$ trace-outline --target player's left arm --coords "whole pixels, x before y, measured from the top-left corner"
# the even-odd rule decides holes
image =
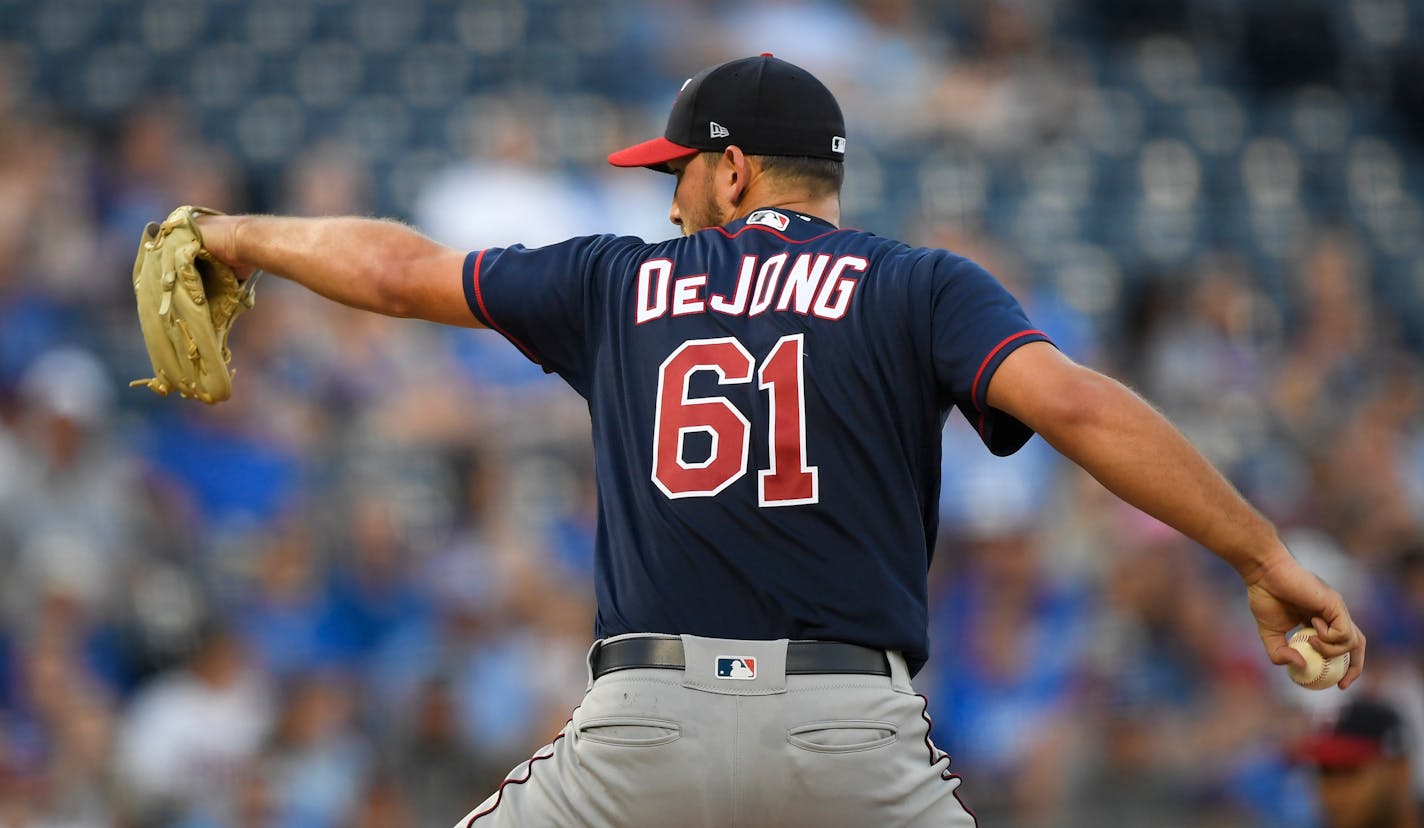
[[[464,327],[484,327],[471,312],[464,296],[462,277],[466,252],[446,247],[398,222],[357,217],[311,218],[258,215],[202,216],[197,223],[210,253],[242,272],[260,269],[291,280],[342,304],[391,316],[418,318]]]
[[[1350,651],[1352,664],[1340,686],[1350,685],[1363,668],[1365,641],[1339,595],[1296,562],[1269,521],[1251,506],[1163,415],[1121,383],[1074,362],[1048,343],[1026,343],[1005,358],[991,379],[985,396],[989,405],[1017,418],[1125,501],[1169,525],[1216,553],[1239,573],[1247,585],[1250,604],[1269,657],[1277,664],[1302,663],[1285,638],[1296,625],[1314,625],[1320,634],[1317,646],[1327,657]]]

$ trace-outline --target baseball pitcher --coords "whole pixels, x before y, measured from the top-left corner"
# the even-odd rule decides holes
[[[1269,660],[1302,666],[1286,637],[1298,626],[1314,629],[1313,646],[1325,657],[1352,656],[1338,686],[1349,686],[1363,670],[1365,642],[1338,594],[1296,563],[1271,526],[1158,413],[1123,385],[1065,358],[991,275],[971,260],[841,226],[839,191],[848,140],[840,107],[823,83],[793,64],[763,54],[705,69],[684,85],[661,136],[611,155],[612,164],[668,172],[676,181],[669,218],[684,236],[654,245],[629,237],[590,236],[540,248],[448,249],[397,223],[365,219],[191,215],[207,251],[242,278],[261,268],[354,308],[492,330],[586,398],[591,416],[599,499],[595,582],[597,610],[587,693],[566,727],[458,824],[462,826],[969,826],[975,823],[948,757],[934,746],[913,678],[928,657],[927,572],[937,531],[941,429],[956,408],[995,455],[1011,454],[1036,433],[1122,498],[1202,543],[1239,572]]]

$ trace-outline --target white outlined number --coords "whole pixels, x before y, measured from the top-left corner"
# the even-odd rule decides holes
[[[660,366],[654,429],[652,482],[670,499],[714,496],[745,475],[748,465],[751,425],[747,418],[724,396],[689,398],[690,377],[698,371],[714,371],[721,386],[751,381],[755,360],[742,344],[733,337],[684,341]],[[757,371],[758,387],[769,394],[768,436],[769,468],[758,472],[759,506],[772,507],[818,503],[819,469],[808,465],[804,385],[804,334],[793,334],[779,339]],[[687,462],[682,455],[687,434],[706,432],[712,441],[708,458],[702,462]]]

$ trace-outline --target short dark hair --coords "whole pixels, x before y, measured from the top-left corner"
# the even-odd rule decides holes
[[[803,186],[816,196],[839,194],[844,178],[844,163],[841,161],[800,156],[766,155],[747,155],[758,163],[762,171],[768,173],[781,181]],[[703,155],[720,156],[723,151],[703,151]]]
[[[768,155],[750,156],[757,160],[763,172],[770,174],[783,181],[803,185],[817,195],[839,194],[844,178],[844,161],[798,156]]]

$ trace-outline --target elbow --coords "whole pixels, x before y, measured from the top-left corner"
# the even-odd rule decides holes
[[[1029,426],[1052,443],[1060,436],[1080,434],[1110,421],[1112,411],[1123,404],[1123,395],[1132,395],[1126,388],[1114,380],[1088,368],[1076,365],[1059,379],[1050,393],[1042,396],[1043,402]]]
[[[421,274],[430,268],[433,244],[403,225],[390,221],[380,221],[367,229],[369,248],[357,271],[364,287],[363,294],[366,298],[367,309],[388,316],[406,318],[417,316],[421,312],[423,283]]]
[[[415,305],[405,297],[398,292],[383,293],[382,304],[378,311],[384,315],[397,318],[413,318],[416,314]]]
[[[1063,421],[1081,427],[1101,420],[1112,407],[1114,398],[1125,389],[1114,380],[1087,368],[1079,367],[1061,397],[1059,416]]]
[[[402,318],[411,318],[415,312],[415,304],[409,293],[409,286],[413,283],[403,267],[392,266],[389,262],[370,262],[369,270],[364,277],[370,288],[371,301],[368,309],[387,316]]]
[[[460,279],[466,254],[439,245],[397,224],[386,254],[371,263],[370,277],[377,311],[388,316],[403,318],[417,318],[435,321],[454,321],[456,315],[448,310],[454,304],[463,309],[463,290]]]

